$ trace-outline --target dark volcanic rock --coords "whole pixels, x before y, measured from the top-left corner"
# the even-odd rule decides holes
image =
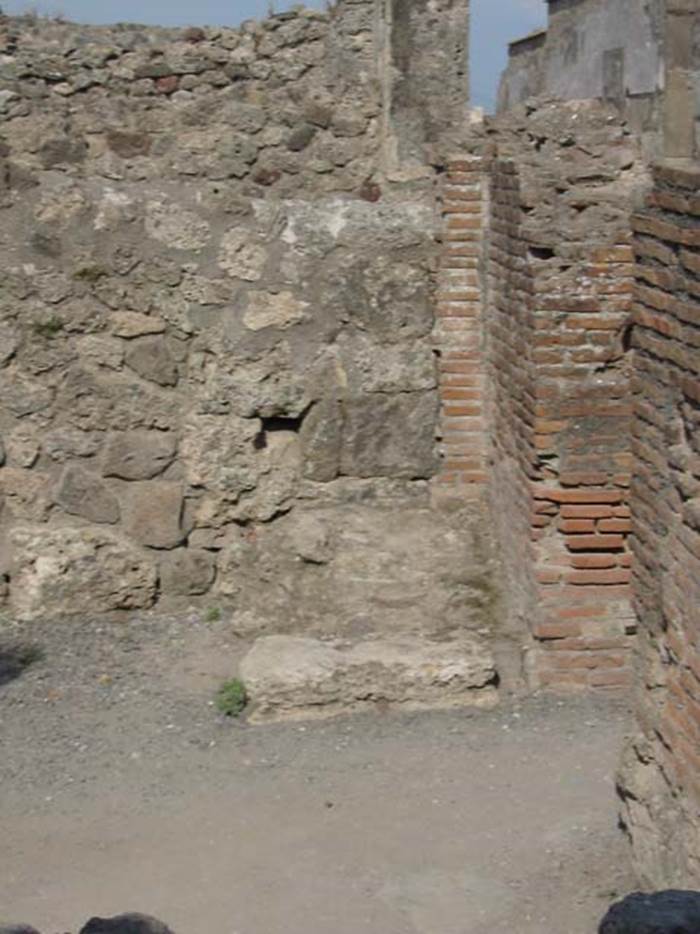
[[[127,913],[107,919],[95,917],[89,920],[85,926],[81,929],[80,934],[173,934],[170,928],[153,917],[136,913]]]
[[[4,924],[0,922],[0,934],[39,934],[39,932],[32,926],[21,924]]]
[[[700,892],[676,890],[670,890],[652,894],[635,893],[612,906],[600,925],[599,934],[700,934]]]

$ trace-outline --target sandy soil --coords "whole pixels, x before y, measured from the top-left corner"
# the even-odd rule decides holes
[[[136,910],[161,916],[179,934],[359,934],[592,934],[611,900],[634,887],[624,843],[616,827],[613,774],[629,715],[622,704],[609,700],[510,699],[494,712],[407,714],[390,711],[321,723],[254,727],[220,716],[210,703],[217,685],[234,671],[244,644],[228,619],[208,623],[196,612],[169,618],[151,617],[113,622],[46,623],[17,631],[7,624],[0,628],[0,918],[31,922],[46,934],[76,930],[91,915]],[[11,664],[18,641],[38,647],[42,656],[22,672]]]

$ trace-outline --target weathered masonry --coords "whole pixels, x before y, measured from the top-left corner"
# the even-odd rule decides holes
[[[324,531],[307,518],[305,508],[325,505],[331,526],[347,526],[331,513],[359,499],[428,504],[428,481],[436,470],[437,375],[434,355],[432,287],[436,224],[433,162],[462,123],[466,104],[467,2],[407,3],[344,0],[330,12],[300,11],[231,29],[91,28],[21,17],[0,22],[2,326],[0,575],[10,611],[21,618],[83,610],[87,591],[93,611],[142,608],[168,596],[253,600],[266,587],[268,616],[278,612],[270,584],[325,565]],[[323,604],[309,595],[300,607],[280,585],[279,610],[290,627]]]
[[[442,482],[483,484],[489,492],[493,525],[503,563],[507,611],[533,634],[526,667],[535,684],[559,688],[598,688],[635,684],[640,732],[627,748],[620,776],[621,811],[641,877],[650,885],[697,886],[700,879],[700,667],[700,526],[698,522],[700,387],[700,228],[698,114],[700,10],[695,2],[644,3],[630,18],[630,4],[592,0],[550,0],[549,29],[511,45],[511,62],[502,82],[500,114],[464,142],[464,155],[450,162],[444,193],[443,268],[468,265],[475,277],[459,284],[472,290],[438,310],[453,317],[465,339],[459,372],[465,388],[482,387],[459,414],[443,388],[443,416],[452,445],[460,438],[463,473],[445,467]],[[481,436],[479,465],[467,464],[469,431]]]
[[[21,621],[55,613],[95,612],[143,609],[173,597],[230,603],[243,632],[338,634],[350,644],[366,635],[486,633],[531,686],[557,690],[608,690],[635,685],[640,727],[620,774],[623,814],[642,876],[653,884],[698,885],[699,867],[700,583],[700,209],[697,168],[700,12],[694,0],[550,0],[549,29],[512,44],[498,115],[478,125],[467,120],[468,0],[340,0],[329,12],[299,11],[233,29],[92,28],[21,18],[0,20],[0,250],[0,582],[5,609]]]

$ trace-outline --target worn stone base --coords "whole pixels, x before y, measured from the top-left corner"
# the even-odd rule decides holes
[[[309,638],[277,635],[259,639],[242,662],[240,672],[251,702],[251,720],[322,718],[364,709],[378,703],[394,705],[407,709],[444,708],[470,706],[491,707],[498,701],[494,660],[488,648],[475,636],[463,635],[451,641],[437,642],[410,635],[363,641],[352,645]]]

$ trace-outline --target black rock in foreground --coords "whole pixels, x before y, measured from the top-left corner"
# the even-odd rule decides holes
[[[9,924],[0,922],[0,934],[40,934],[35,928],[28,925],[20,924]]]
[[[679,890],[668,890],[653,894],[635,893],[612,906],[599,926],[599,934],[700,934],[700,892]]]
[[[135,913],[126,913],[107,919],[92,917],[81,930],[80,934],[174,934],[165,924],[156,919],[146,915]]]

